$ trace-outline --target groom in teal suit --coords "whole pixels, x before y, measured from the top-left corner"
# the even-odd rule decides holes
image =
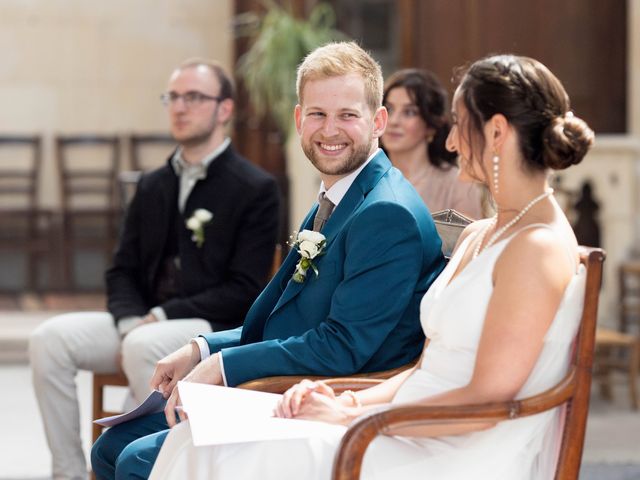
[[[177,380],[232,386],[254,379],[274,375],[345,375],[382,370],[400,366],[419,356],[424,340],[419,322],[419,303],[427,288],[444,266],[439,236],[421,198],[377,146],[387,124],[387,113],[382,104],[382,77],[379,65],[355,43],[333,43],[313,51],[298,69],[295,121],[304,152],[320,174],[322,181],[318,198],[300,229],[317,231],[301,233],[279,271],[252,306],[241,328],[203,335],[159,362],[150,384],[169,397],[164,414],[151,415],[114,427],[101,436],[92,449],[92,465],[98,478],[147,478],[170,426],[176,424],[175,408],[179,403]]]

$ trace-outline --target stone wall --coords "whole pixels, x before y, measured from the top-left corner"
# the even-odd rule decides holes
[[[640,175],[640,139],[629,135],[602,135],[596,137],[595,146],[581,164],[556,174],[563,188],[575,192],[579,191],[583,182],[588,180],[592,184],[594,197],[601,204],[597,217],[601,230],[601,247],[607,251],[607,258],[604,265],[604,274],[601,298],[599,308],[599,320],[602,325],[617,326],[618,304],[618,268],[621,262],[629,258],[633,250],[637,250],[637,240],[640,230],[638,210],[640,203],[640,193],[638,189],[638,179]],[[556,195],[561,202],[572,203],[564,195]]]
[[[2,0],[0,22],[0,133],[43,134],[45,139],[44,160],[41,190],[41,203],[46,206],[56,206],[59,200],[53,160],[52,139],[55,134],[95,133],[100,134],[121,134],[129,132],[167,131],[166,115],[159,99],[171,70],[186,58],[197,56],[215,58],[229,68],[232,61],[233,43],[231,24],[233,0],[119,0],[103,1],[71,0]]]

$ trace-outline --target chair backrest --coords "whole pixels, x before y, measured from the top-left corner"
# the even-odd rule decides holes
[[[442,241],[442,251],[447,260],[451,255],[459,237],[465,227],[473,221],[453,209],[447,209],[432,213],[432,217],[438,233]]]
[[[118,183],[119,201],[123,212],[127,210],[128,206],[135,194],[138,184],[143,172],[138,170],[127,170],[119,172],[118,177]]]
[[[91,207],[111,209],[115,208],[117,203],[117,193],[116,182],[120,161],[120,151],[119,140],[117,136],[94,135],[76,135],[72,136],[58,136],[55,141],[57,163],[61,181],[62,206],[65,211],[80,210],[86,207]]]
[[[132,170],[141,171],[147,171],[152,170],[161,166],[165,163],[168,157],[177,145],[175,140],[170,134],[132,134],[129,139],[131,166]]]
[[[165,163],[169,155],[176,147],[176,142],[173,137],[167,134],[133,134],[129,136],[129,152],[131,163],[131,170],[127,170],[121,171],[118,175],[118,186],[120,205],[124,211],[133,197],[139,180],[143,172],[152,170],[160,167]]]
[[[604,251],[600,249],[581,247],[581,263],[586,266],[587,272],[583,311],[580,327],[577,336],[573,360],[572,370],[575,374],[571,385],[567,385],[566,390],[573,394],[566,400],[566,405],[563,436],[556,471],[556,480],[578,479],[583,449],[591,390],[592,370],[594,357],[598,302],[602,278],[602,267],[605,257]]]
[[[602,275],[602,265],[606,254],[600,249],[581,247],[580,255],[581,263],[587,267],[583,310],[569,372],[557,385],[542,393],[525,399],[487,404],[454,405],[448,406],[392,406],[364,416],[354,422],[343,437],[334,461],[333,480],[350,480],[359,478],[363,456],[370,442],[377,436],[394,428],[464,420],[483,420],[500,421],[530,416],[560,406],[565,405],[565,414],[562,438],[556,468],[555,480],[574,480],[578,478],[583,449],[590,396],[598,301]]]
[[[619,323],[619,327],[622,332],[640,333],[640,259],[631,259],[633,260],[623,261],[619,268],[619,306],[620,310]],[[630,325],[634,325],[630,330]]]
[[[0,136],[0,206],[1,210],[19,209],[23,211],[35,210],[37,202],[38,181],[42,158],[41,149],[42,142],[39,136],[16,135],[14,136]]]

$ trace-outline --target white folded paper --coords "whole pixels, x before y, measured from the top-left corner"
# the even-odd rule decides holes
[[[194,446],[199,446],[281,439],[309,437],[328,434],[339,435],[345,431],[347,427],[320,422],[290,419],[273,418],[273,411],[281,395],[240,389],[185,382],[179,382],[178,387],[184,410],[188,414]]]

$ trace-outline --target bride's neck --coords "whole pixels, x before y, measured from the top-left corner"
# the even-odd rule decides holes
[[[504,192],[495,198],[495,202],[497,209],[497,225],[498,227],[509,222],[525,208],[528,204],[539,196],[551,190],[546,178],[539,181],[534,181],[518,183],[514,183],[504,187]]]

